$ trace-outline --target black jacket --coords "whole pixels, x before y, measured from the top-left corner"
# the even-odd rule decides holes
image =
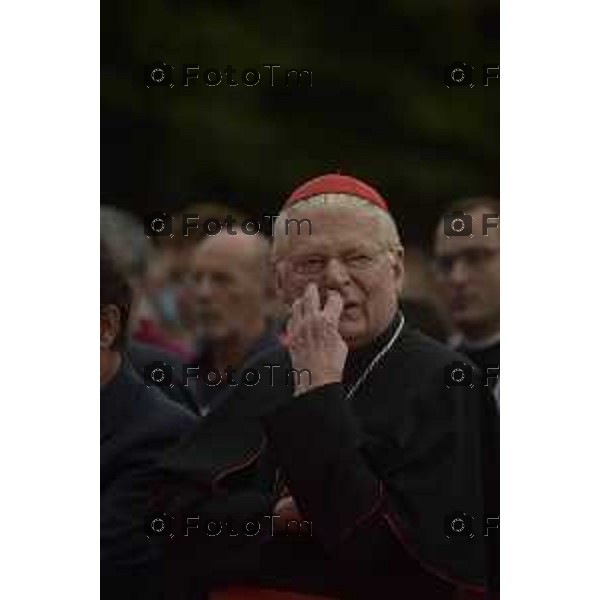
[[[194,399],[195,412],[203,416],[207,415],[219,403],[221,398],[227,395],[229,389],[224,378],[218,386],[207,385],[205,379],[206,374],[214,368],[211,346],[200,339],[196,347],[196,358],[189,363],[198,368],[198,371],[191,371],[196,375],[188,380],[188,387],[185,388]],[[281,347],[278,334],[278,329],[274,326],[269,326],[265,332],[254,342],[248,351],[246,357],[242,362],[246,363],[251,361],[255,357],[267,351]],[[243,371],[243,366],[239,365],[235,366],[234,381],[239,381]],[[185,378],[183,369],[181,380]]]
[[[140,597],[151,598],[156,588],[151,577],[161,565],[161,548],[146,537],[145,521],[148,517],[155,484],[162,478],[158,464],[166,450],[174,445],[196,425],[195,416],[165,397],[155,389],[147,388],[128,362],[124,362],[112,381],[101,387],[101,586],[102,598],[127,598]]]
[[[174,354],[152,345],[136,341],[131,339],[127,345],[127,354],[132,366],[142,379],[147,382],[151,381],[149,374],[156,363],[162,363],[167,372],[167,377],[164,381],[165,385],[159,388],[162,393],[182,406],[194,413],[198,412],[197,405],[195,401],[193,388],[186,386],[183,377],[184,372],[182,359]]]
[[[305,518],[312,522],[312,550],[306,544],[277,539],[257,539],[253,550],[259,561],[256,582],[356,598],[377,596],[377,585],[393,586],[396,597],[453,598],[457,587],[480,592],[486,578],[485,557],[485,516],[498,510],[498,417],[491,399],[477,372],[473,372],[472,386],[448,386],[447,366],[467,359],[408,327],[385,358],[381,360],[349,403],[344,394],[393,333],[397,319],[383,335],[366,348],[348,354],[343,383],[324,386],[296,398],[286,371],[292,367],[288,353],[283,349],[257,357],[253,366],[262,374],[259,386],[234,388],[196,432],[167,457],[170,470],[195,483],[187,506],[201,507],[197,490],[204,490],[205,503],[220,495],[232,502],[244,492],[249,499],[245,515],[252,515],[261,506],[272,505],[275,499],[277,471],[283,475]],[[201,554],[211,550],[216,564],[225,572],[234,554],[221,537],[222,547],[203,539]],[[473,537],[456,537],[449,528],[448,517],[459,510],[473,519],[466,524]],[[240,500],[236,507],[238,523],[243,513]]]

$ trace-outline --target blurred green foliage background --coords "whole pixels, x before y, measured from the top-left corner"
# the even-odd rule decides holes
[[[456,197],[482,193],[499,193],[499,80],[484,88],[481,81],[481,64],[499,64],[499,6],[497,0],[389,0],[381,2],[293,2],[286,0],[195,2],[188,0],[138,0],[119,2],[105,0],[101,6],[101,200],[142,214],[156,208],[174,211],[193,201],[223,201],[252,215],[273,214],[296,185],[315,175],[337,170],[363,178],[377,187],[388,200],[409,241],[422,242],[443,205]],[[186,88],[180,84],[182,63],[199,63],[200,69],[234,67],[238,76],[244,68],[258,68],[263,78],[255,87],[221,85],[209,88],[199,79]],[[271,87],[264,63],[278,63],[283,69],[304,68],[313,72],[313,87],[277,84]],[[174,88],[146,88],[144,81],[144,65],[160,59],[175,67]],[[474,65],[474,88],[444,86],[443,66],[459,59]]]

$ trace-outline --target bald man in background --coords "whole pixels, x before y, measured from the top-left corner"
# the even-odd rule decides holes
[[[239,368],[254,354],[278,346],[277,328],[272,322],[275,301],[270,264],[270,242],[263,234],[249,235],[236,228],[233,235],[224,229],[215,235],[206,237],[199,243],[191,255],[189,267],[192,304],[200,327],[201,337],[198,342],[196,357],[191,363],[198,368],[198,372],[190,372],[189,386],[193,389],[199,414],[203,416],[207,415],[233,382],[239,385],[241,372]]]

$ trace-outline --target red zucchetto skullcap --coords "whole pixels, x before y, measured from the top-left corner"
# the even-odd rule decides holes
[[[299,186],[289,197],[283,206],[283,210],[288,209],[298,202],[311,197],[324,194],[346,194],[355,196],[363,199],[386,211],[389,211],[387,203],[384,199],[375,189],[363,182],[353,177],[339,174],[326,174],[312,179]]]

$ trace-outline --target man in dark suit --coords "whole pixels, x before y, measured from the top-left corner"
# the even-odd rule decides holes
[[[206,416],[230,390],[232,381],[238,380],[234,372],[254,354],[279,346],[277,327],[270,322],[274,311],[274,293],[270,265],[270,243],[263,234],[249,235],[239,228],[232,228],[232,233],[223,230],[218,234],[205,237],[192,251],[189,264],[190,278],[190,296],[201,331],[191,369],[186,389],[193,392],[197,412],[202,416]]]
[[[433,250],[436,273],[442,297],[456,333],[449,341],[451,346],[471,359],[483,371],[499,405],[500,321],[500,241],[499,222],[500,204],[498,199],[486,196],[459,200],[449,207],[437,225]]]
[[[195,416],[168,399],[155,389],[146,387],[122,352],[131,301],[131,289],[108,255],[106,249],[101,246],[100,367],[101,399],[101,569],[102,597],[111,599],[141,597],[158,598],[161,581],[162,548],[148,538],[144,523],[149,513],[150,499],[162,477],[158,464],[167,449],[176,443],[196,425]]]

